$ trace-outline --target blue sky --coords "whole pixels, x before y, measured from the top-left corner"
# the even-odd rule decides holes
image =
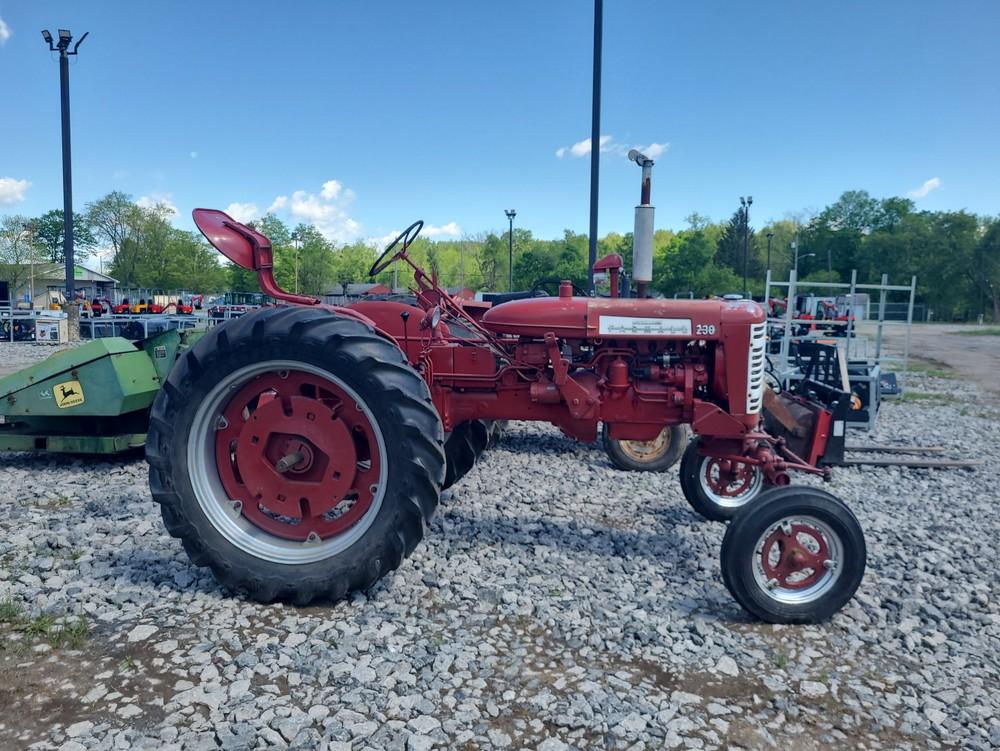
[[[0,0],[0,213],[38,214],[61,205],[57,62],[43,46],[41,28],[91,32],[71,68],[75,206],[115,189],[178,207],[177,226],[189,227],[192,207],[230,207],[246,219],[273,206],[286,220],[312,220],[332,238],[379,237],[422,217],[439,237],[505,227],[504,208],[516,208],[518,224],[545,238],[588,227],[589,159],[571,147],[589,137],[592,5],[588,0],[485,2],[165,2]],[[628,146],[663,146],[653,178],[658,227],[679,228],[692,210],[722,220],[735,209],[740,195],[753,194],[752,222],[825,206],[846,189],[863,188],[878,196],[916,194],[920,208],[1000,213],[1000,46],[996,42],[1000,2],[683,3],[648,0],[606,0],[602,132],[610,138],[602,155],[600,233],[630,230],[640,171],[622,156]]]

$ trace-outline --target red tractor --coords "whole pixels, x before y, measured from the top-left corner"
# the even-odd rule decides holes
[[[222,584],[264,602],[336,600],[369,587],[398,566],[419,543],[436,508],[443,485],[467,470],[488,439],[488,420],[537,420],[552,423],[574,439],[594,441],[602,423],[611,438],[650,442],[669,426],[688,424],[695,435],[680,475],[684,494],[696,509],[713,518],[731,518],[721,548],[722,579],[735,599],[752,614],[769,622],[814,622],[830,616],[853,596],[865,568],[866,552],[862,529],[848,507],[827,492],[809,487],[788,487],[790,470],[827,476],[817,460],[830,429],[830,419],[815,419],[813,434],[799,438],[812,454],[803,460],[780,438],[763,430],[765,315],[753,301],[602,298],[575,296],[566,282],[557,296],[516,300],[473,314],[414,263],[406,252],[423,225],[417,221],[395,239],[370,269],[373,277],[397,261],[413,267],[417,305],[371,300],[340,308],[283,291],[274,283],[270,240],[217,210],[197,209],[193,218],[210,243],[237,265],[257,272],[262,291],[284,303],[215,327],[178,360],[153,406],[147,443],[151,490],[170,533],[180,539],[194,564],[209,567]],[[791,396],[788,403],[829,418],[822,408]]]

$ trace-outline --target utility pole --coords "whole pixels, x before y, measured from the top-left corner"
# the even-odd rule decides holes
[[[743,280],[743,295],[746,299],[750,297],[748,286],[748,256],[749,248],[748,244],[749,222],[749,208],[753,201],[752,196],[748,196],[745,198],[741,196],[740,200],[743,218],[744,259]]]
[[[793,266],[797,274],[798,271],[798,248],[797,235],[790,243],[790,247],[794,255],[794,262]]]
[[[69,74],[68,57],[78,55],[78,49],[90,32],[84,33],[70,52],[69,48],[72,41],[72,33],[66,29],[58,29],[58,42],[54,44],[52,36],[48,30],[42,30],[42,35],[50,50],[59,52],[61,115],[63,177],[64,209],[64,240],[65,280],[65,295],[67,303],[73,304],[75,300],[75,273],[72,196],[71,151],[70,124]]]
[[[512,282],[513,276],[512,234],[513,221],[516,216],[516,210],[511,209],[509,210],[505,210],[505,214],[509,221],[508,246],[509,244],[508,275],[508,292],[514,291]]]
[[[773,232],[769,231],[766,236],[768,241],[767,246],[767,270],[770,271],[771,267],[771,255],[772,239],[774,236]]]
[[[594,40],[593,63],[592,105],[590,202],[589,237],[588,292],[594,294],[594,281],[593,268],[597,259],[598,207],[600,140],[601,61],[602,46],[603,0],[594,0]]]

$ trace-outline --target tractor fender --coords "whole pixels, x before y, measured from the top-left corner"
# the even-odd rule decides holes
[[[326,310],[335,315],[356,320],[369,326],[376,334],[389,341],[402,350],[399,342],[392,332],[386,330],[380,321],[374,319],[357,310],[352,307],[326,304],[318,304],[314,307]]]
[[[372,301],[356,301],[346,309],[365,320],[371,321],[376,328],[396,340],[402,339],[407,334],[413,338],[418,338],[420,323],[426,312],[419,307],[395,301]],[[404,325],[403,313],[407,313],[408,317]]]

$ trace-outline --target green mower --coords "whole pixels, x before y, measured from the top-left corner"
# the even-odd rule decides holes
[[[37,451],[61,453],[114,455],[141,448],[145,443],[150,407],[178,354],[204,334],[201,330],[171,330],[137,342],[118,337],[99,339],[72,349],[60,351],[44,361],[0,379],[0,451]]]

